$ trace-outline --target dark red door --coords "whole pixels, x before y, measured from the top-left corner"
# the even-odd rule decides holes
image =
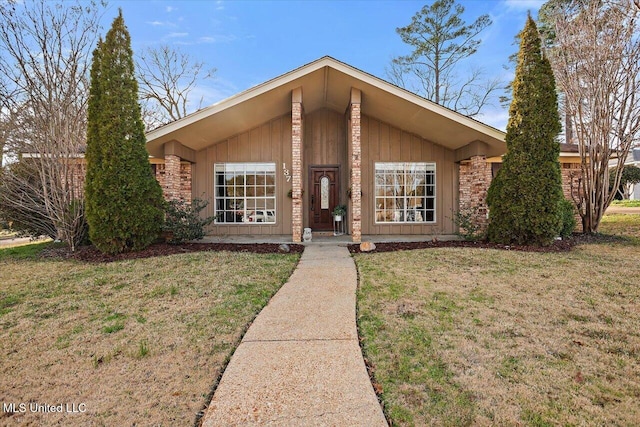
[[[310,200],[309,198],[310,206],[309,227],[313,230],[333,230],[333,224],[332,211],[339,202],[339,167],[335,166],[310,166],[309,180],[311,187]]]

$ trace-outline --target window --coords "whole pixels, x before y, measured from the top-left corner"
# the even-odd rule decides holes
[[[375,223],[435,223],[435,177],[436,167],[435,163],[385,163],[375,163]]]
[[[215,175],[215,222],[224,224],[229,223],[251,224],[258,223],[276,223],[276,168],[275,163],[220,163],[214,165]]]

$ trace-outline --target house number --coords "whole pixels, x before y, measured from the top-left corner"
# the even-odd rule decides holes
[[[291,176],[289,171],[286,167],[286,163],[283,162],[282,167],[283,165],[283,173],[285,177],[287,182],[290,182],[291,180]]]

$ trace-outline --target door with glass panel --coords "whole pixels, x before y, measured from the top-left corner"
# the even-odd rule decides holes
[[[339,203],[339,166],[310,166],[309,181],[311,188],[309,198],[309,227],[316,231],[322,231],[333,230],[333,224],[332,211]]]

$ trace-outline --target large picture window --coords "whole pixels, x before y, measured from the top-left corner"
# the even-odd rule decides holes
[[[375,223],[435,223],[435,191],[436,167],[435,163],[398,163],[387,162],[375,164]]]
[[[275,163],[220,163],[215,165],[215,223],[237,223],[241,224],[276,223],[276,168]]]

